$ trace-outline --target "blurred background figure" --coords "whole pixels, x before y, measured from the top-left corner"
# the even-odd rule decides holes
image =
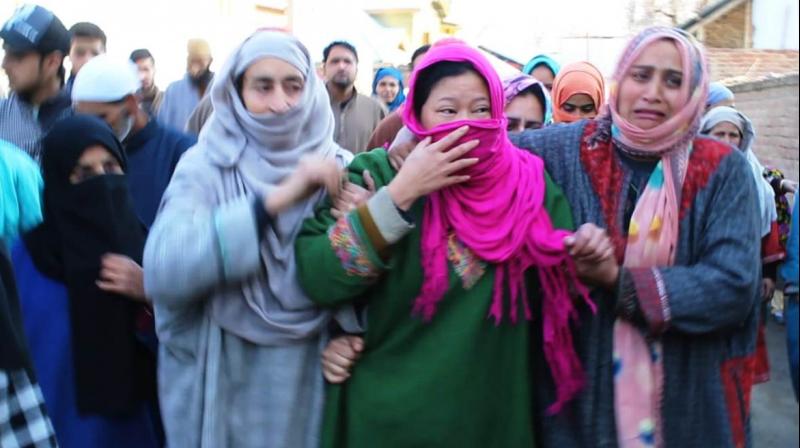
[[[709,112],[713,108],[722,106],[735,107],[734,100],[734,93],[726,86],[718,82],[711,82],[709,86],[706,103],[706,112]]]
[[[550,99],[546,87],[532,76],[521,74],[503,80],[505,100],[505,113],[508,121],[507,128],[508,132],[520,132],[527,129],[538,129],[548,124],[551,119],[550,107]]]
[[[166,89],[161,106],[157,116],[159,121],[166,126],[182,131],[185,129],[190,116],[206,93],[211,84],[214,75],[210,68],[213,60],[209,43],[202,39],[190,39],[187,44],[187,71],[183,79],[171,83]]]
[[[554,105],[553,118],[555,123],[570,123],[582,119],[593,119],[600,113],[605,101],[605,85],[603,76],[595,66],[588,62],[579,62],[565,65],[556,77],[553,85],[552,96]]]
[[[141,84],[139,91],[137,93],[142,107],[150,116],[155,117],[160,109],[164,94],[155,84],[155,60],[149,50],[144,48],[135,50],[130,54],[130,60],[136,64]]]
[[[552,90],[554,79],[558,75],[560,68],[559,63],[549,56],[543,54],[533,57],[523,68],[523,73],[530,75],[542,82],[549,92]]]
[[[71,66],[71,70],[70,75],[66,83],[66,87],[67,93],[71,91],[75,78],[83,66],[91,59],[106,52],[107,36],[100,27],[90,22],[80,22],[73,25],[69,30],[71,39],[70,43],[69,58]]]
[[[354,153],[358,153],[367,150],[369,139],[372,133],[387,113],[385,108],[379,101],[357,92],[355,82],[358,69],[358,54],[356,48],[347,41],[334,41],[327,46],[323,52],[323,59],[324,67],[323,72],[326,82],[326,87],[330,97],[330,105],[334,115],[335,123],[334,140],[342,147]]]
[[[373,81],[373,86],[372,93],[375,98],[381,101],[386,108],[391,112],[395,111],[399,106],[403,104],[405,97],[403,77],[402,73],[398,69],[391,67],[385,67],[378,70]]]
[[[378,125],[373,132],[367,144],[367,149],[372,149],[385,146],[388,150],[389,145],[403,126],[403,122],[399,109],[389,113]],[[414,68],[431,47],[430,45],[422,45],[413,52],[409,67],[409,72],[413,72]]]

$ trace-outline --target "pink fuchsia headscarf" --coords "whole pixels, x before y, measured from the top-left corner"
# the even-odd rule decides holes
[[[503,88],[497,74],[482,54],[462,42],[432,47],[411,75],[407,105],[402,112],[405,125],[420,140],[430,136],[435,142],[463,125],[470,125],[470,130],[461,142],[479,139],[481,143],[466,156],[478,157],[481,161],[465,171],[472,178],[467,182],[442,189],[427,196],[423,217],[421,249],[424,280],[419,297],[415,300],[414,313],[421,313],[426,320],[431,319],[448,287],[447,244],[449,235],[453,234],[479,258],[496,266],[493,296],[489,314],[499,324],[503,316],[503,298],[508,291],[510,320],[516,323],[520,298],[526,321],[531,319],[524,274],[528,269],[537,268],[544,293],[543,302],[544,352],[556,383],[557,397],[550,410],[556,412],[581,389],[583,372],[573,346],[569,324],[578,317],[570,296],[570,281],[590,304],[586,289],[577,281],[573,264],[564,247],[563,240],[570,232],[554,229],[544,204],[545,190],[545,174],[543,162],[539,157],[514,147],[507,138]],[[491,118],[479,120],[461,120],[425,129],[415,115],[415,86],[420,72],[442,61],[461,61],[470,63],[485,80],[490,94]]]
[[[617,66],[609,88],[609,108],[614,126],[620,131],[613,133],[614,141],[625,151],[635,156],[651,157],[668,153],[688,146],[697,133],[702,115],[708,87],[708,73],[704,53],[699,43],[690,35],[676,28],[653,27],[645,30],[638,35],[628,44]],[[672,40],[677,46],[680,53],[683,73],[683,81],[680,94],[680,102],[685,105],[668,120],[652,129],[642,129],[630,123],[618,114],[618,103],[619,85],[624,79],[633,63],[649,45],[663,39]]]
[[[605,82],[602,74],[595,66],[587,62],[578,62],[564,66],[554,80],[552,89],[553,107],[553,118],[555,123],[568,123],[579,120],[576,116],[562,111],[561,107],[571,96],[578,94],[585,94],[592,98],[596,111],[600,113],[604,104],[605,94]]]
[[[680,195],[691,150],[691,144],[697,133],[704,108],[708,81],[708,73],[702,48],[691,36],[677,29],[656,27],[643,31],[628,44],[616,69],[610,89],[609,107],[610,115],[606,115],[598,127],[608,129],[615,145],[624,153],[635,156],[660,159],[649,179],[646,187],[638,201],[631,217],[625,254],[624,266],[630,268],[655,268],[673,265],[677,248]],[[661,345],[658,340],[648,341],[636,327],[626,320],[617,319],[614,326],[614,363],[619,367],[615,375],[615,406],[618,440],[620,448],[651,446],[663,446],[661,410],[661,399],[663,388],[663,366],[661,362]],[[639,56],[652,44],[663,39],[674,42],[680,54],[683,81],[680,90],[680,101],[682,105],[674,115],[653,129],[644,130],[633,125],[618,113],[617,104],[620,85]],[[669,308],[665,301],[664,315],[669,317]],[[654,291],[663,298],[663,291]]]

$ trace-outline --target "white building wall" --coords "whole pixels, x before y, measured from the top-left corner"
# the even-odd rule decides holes
[[[757,49],[791,49],[796,50],[800,49],[800,32],[798,26],[800,19],[798,15],[798,0],[753,0],[753,46]]]

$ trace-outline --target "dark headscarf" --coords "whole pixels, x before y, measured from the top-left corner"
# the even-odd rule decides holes
[[[69,177],[84,151],[91,146],[100,145],[109,151],[125,170],[126,159],[121,145],[108,125],[97,117],[76,115],[58,122],[43,140],[42,167],[44,183],[44,222],[24,237],[25,243],[38,270],[47,276],[65,284],[70,300],[70,313],[78,408],[81,413],[124,414],[137,409],[140,402],[154,392],[154,359],[136,338],[135,320],[143,305],[119,295],[103,291],[95,285],[100,273],[102,256],[107,253],[126,255],[141,265],[146,232],[134,211],[125,176],[112,174],[96,176],[77,184],[71,184]]]

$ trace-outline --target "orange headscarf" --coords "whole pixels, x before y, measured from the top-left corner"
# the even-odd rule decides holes
[[[599,114],[604,103],[605,93],[604,77],[595,66],[587,62],[578,62],[564,66],[554,80],[552,91],[553,111],[553,118],[555,123],[567,123],[577,121],[576,117],[561,110],[561,106],[571,97],[576,94],[585,94],[591,97]]]

